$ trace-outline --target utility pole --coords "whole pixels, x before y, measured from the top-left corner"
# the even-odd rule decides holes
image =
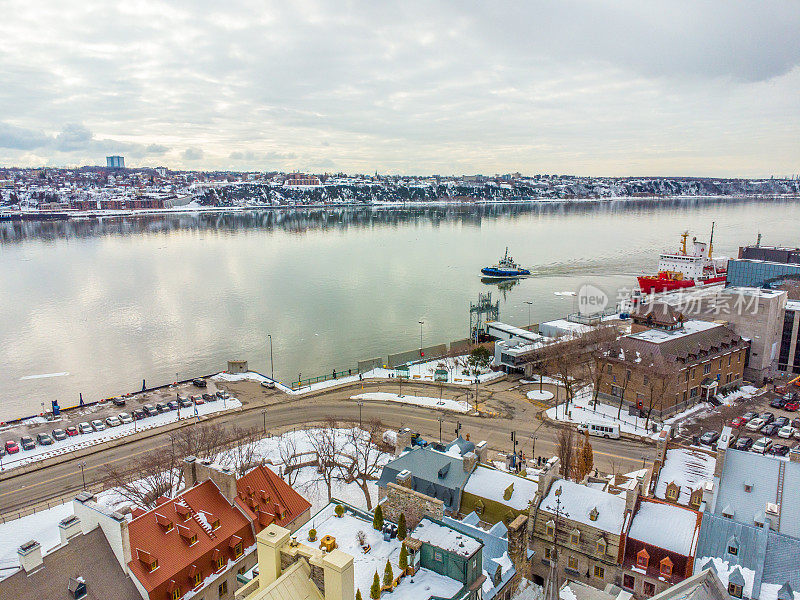
[[[364,404],[364,402],[363,401],[359,401],[357,402],[359,409],[359,428],[363,430],[362,423],[362,408]]]
[[[268,334],[270,346],[270,357],[271,373],[271,377],[274,383],[274,371],[273,350],[272,338],[271,334]]]
[[[267,409],[265,408],[261,411],[263,416],[264,434],[266,434],[267,430],[266,423],[266,419]]]
[[[440,415],[438,418],[439,426],[439,443],[442,444],[442,429],[443,419]]]
[[[529,318],[528,323],[528,330],[530,331],[532,323],[531,322],[531,305],[534,303],[530,301],[523,301],[525,302],[523,303],[528,305],[528,314]]]
[[[456,437],[458,437],[460,436],[460,432],[462,428],[460,421],[457,421],[455,432]]]
[[[420,353],[421,357],[423,355],[422,351],[423,345],[423,327],[424,321],[420,320],[419,322],[420,326]]]
[[[80,467],[82,478],[83,485],[83,489],[86,490],[86,483],[84,470],[86,466],[86,461],[82,461],[78,463],[79,468]]]

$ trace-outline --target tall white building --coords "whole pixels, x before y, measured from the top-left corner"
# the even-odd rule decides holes
[[[124,156],[107,156],[107,168],[125,168],[124,160]]]

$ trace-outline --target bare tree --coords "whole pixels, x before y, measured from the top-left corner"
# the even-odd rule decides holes
[[[678,393],[678,384],[680,371],[676,363],[667,361],[660,355],[656,355],[651,365],[648,384],[648,390],[649,402],[646,419],[645,429],[648,428],[654,407],[657,406],[660,413],[662,413],[665,401],[672,396]]]
[[[356,483],[364,494],[367,510],[372,510],[372,500],[370,495],[369,484],[378,480],[387,456],[386,452],[381,449],[381,424],[379,420],[374,419],[367,422],[365,430],[354,427],[346,432],[343,448],[338,457],[338,478],[345,483]]]
[[[297,451],[297,444],[295,435],[282,435],[278,444],[278,452],[282,466],[284,478],[290,486],[294,486],[300,471],[298,467],[300,460]]]
[[[544,362],[545,372],[556,379],[565,392],[564,410],[565,415],[578,390],[586,385],[586,378],[585,365],[587,358],[584,345],[578,340],[556,341],[547,347],[544,354]]]
[[[107,484],[115,489],[125,499],[143,508],[152,508],[156,506],[156,500],[162,496],[172,496],[180,485],[182,470],[178,462],[177,456],[173,451],[168,450],[150,452],[137,462],[136,468],[124,471],[110,464],[102,468]]]
[[[556,451],[561,463],[560,468],[561,475],[568,478],[574,476],[575,448],[575,430],[571,427],[562,427],[558,433],[556,441]]]
[[[327,418],[318,429],[306,432],[307,439],[317,456],[317,481],[323,482],[327,489],[328,503],[332,498],[332,487],[338,467],[337,463],[338,445],[343,441],[339,439],[339,431],[336,421],[332,418]]]
[[[240,476],[242,476],[258,464],[257,449],[257,443],[261,436],[261,429],[257,427],[247,428],[243,428],[235,424],[231,429],[227,431],[227,436],[229,440],[226,451],[221,455],[219,460],[226,466],[230,467]]]

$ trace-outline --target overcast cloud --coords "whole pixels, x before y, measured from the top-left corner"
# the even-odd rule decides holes
[[[195,168],[412,173],[568,173],[602,175],[684,175],[763,176],[800,173],[800,1],[747,1],[548,0],[517,2],[267,2],[256,0],[83,2],[0,0],[0,165],[103,164],[106,153],[124,153],[127,164]]]

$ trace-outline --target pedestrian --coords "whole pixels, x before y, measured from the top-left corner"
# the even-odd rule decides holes
[[[363,381],[363,374],[359,372],[359,380],[362,381]]]
[[[333,378],[335,381],[336,377],[336,371],[334,368],[333,373],[332,379]]]

